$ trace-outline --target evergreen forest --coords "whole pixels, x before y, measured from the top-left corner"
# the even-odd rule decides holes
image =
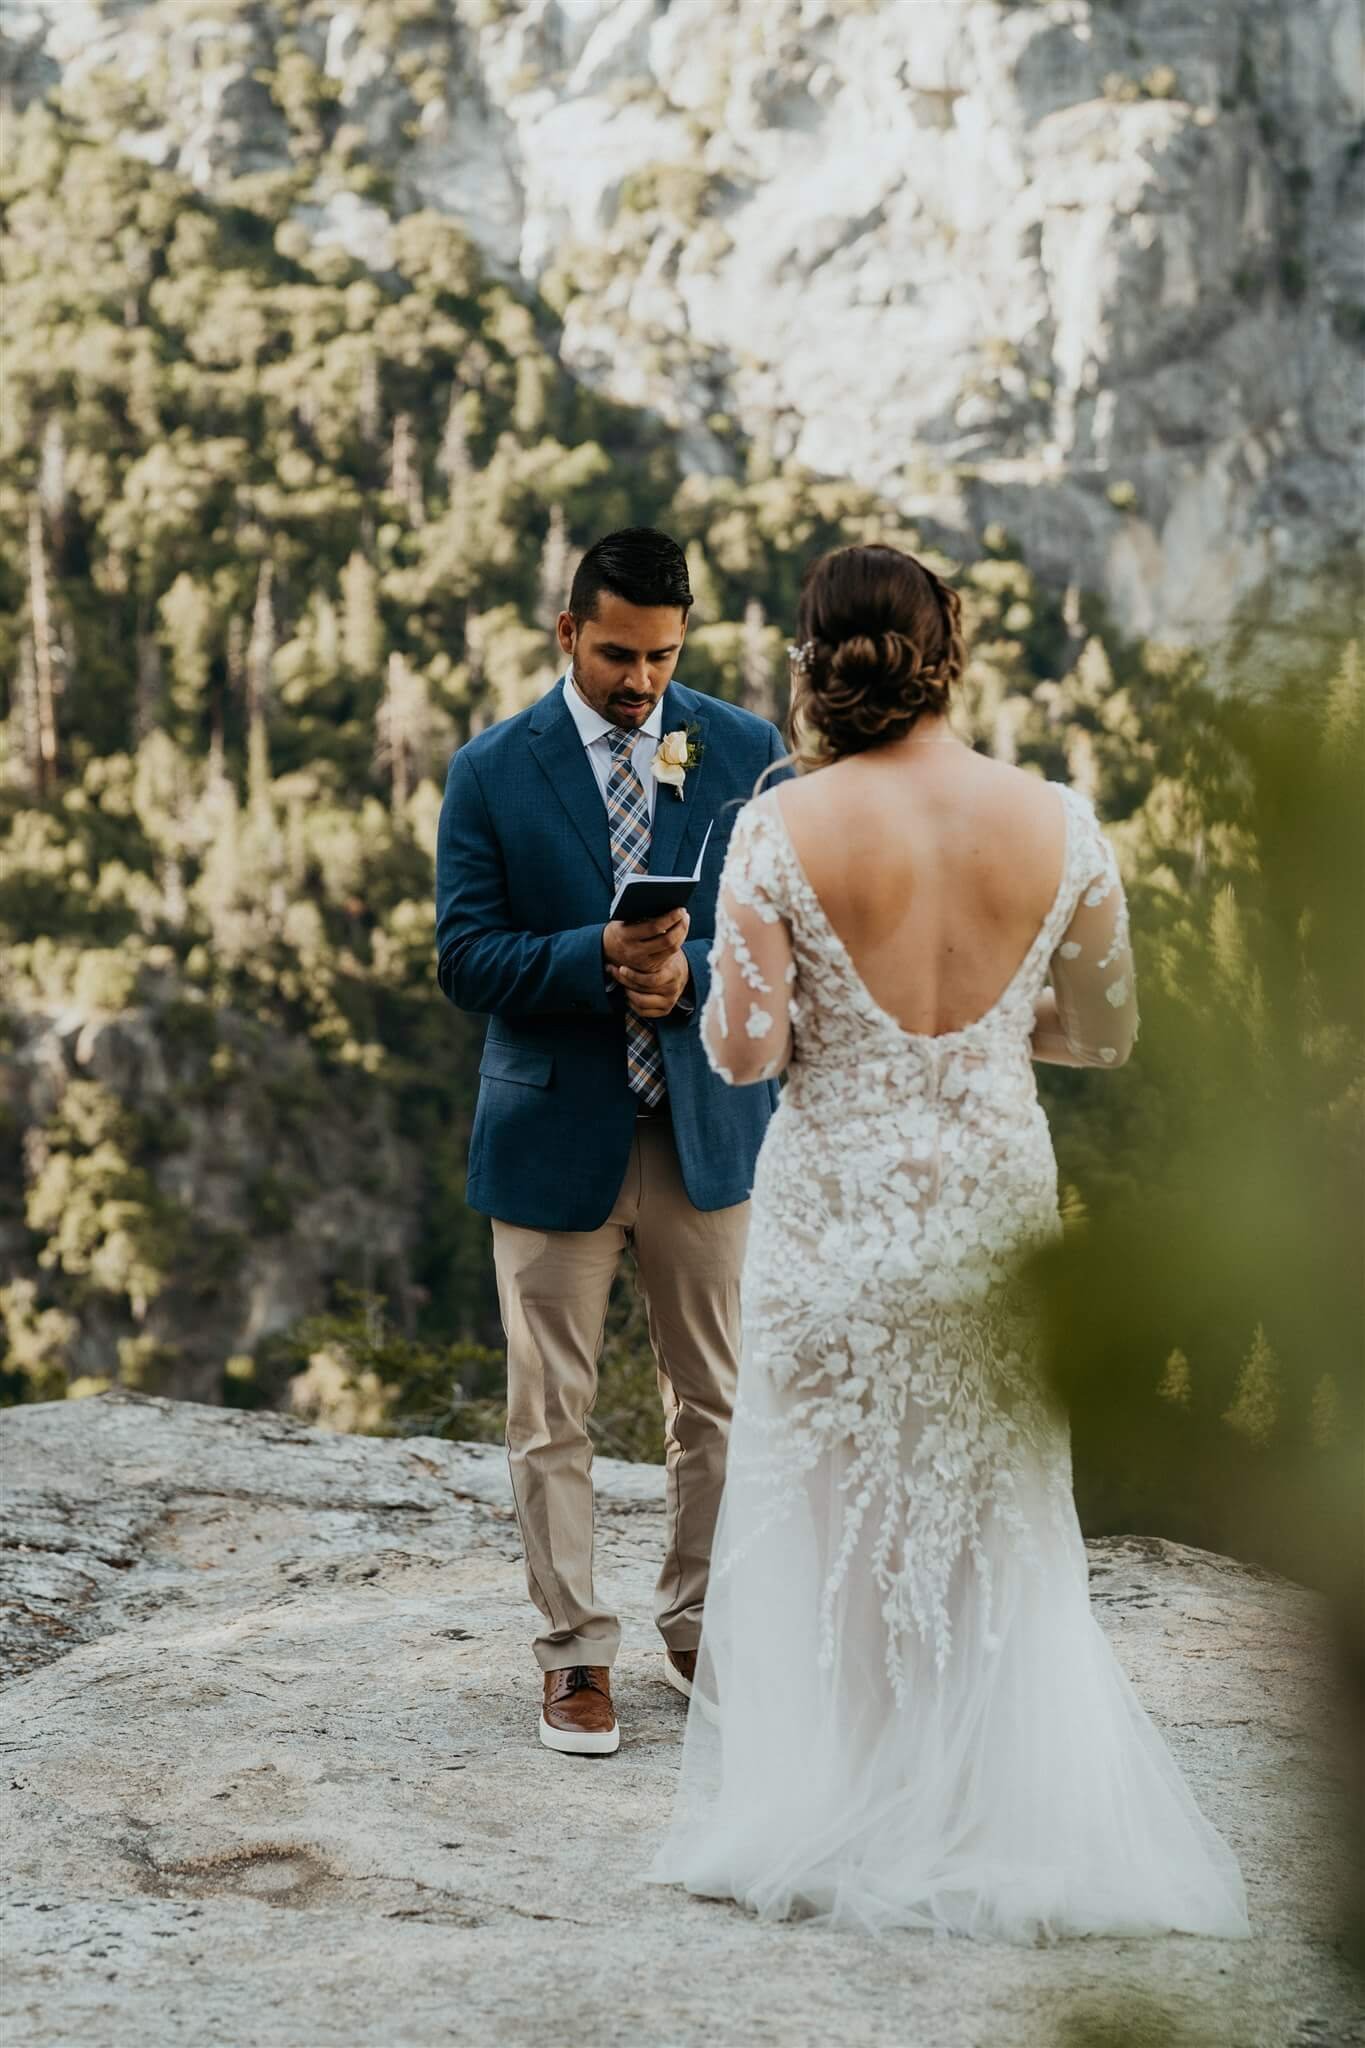
[[[686,545],[698,605],[681,679],[782,720],[796,584],[810,556],[848,539],[880,538],[923,549],[962,592],[972,658],[954,716],[977,745],[1091,794],[1118,850],[1132,902],[1144,1023],[1137,1055],[1115,1076],[1041,1073],[1061,1163],[1067,1238],[1039,1273],[1055,1373],[1075,1416],[1078,1490],[1088,1527],[1166,1533],[1328,1579],[1361,1441],[1360,1194],[1364,1170],[1362,666],[1350,643],[1279,679],[1210,677],[1203,653],[1123,643],[1088,597],[1040,587],[1000,529],[958,560],[860,488],[799,472],[731,430],[728,474],[699,473],[666,425],[587,389],[557,359],[555,310],[491,274],[452,219],[416,212],[395,223],[392,270],[379,274],[308,234],[286,175],[245,177],[212,196],[36,102],[10,124],[0,189],[6,323],[0,446],[0,1392],[12,1403],[125,1387],[241,1406],[288,1406],[337,1428],[495,1438],[501,1431],[501,1344],[485,1224],[462,1200],[482,1026],[451,1011],[435,986],[431,868],[444,768],[464,739],[542,694],[557,673],[551,632],[580,549],[615,525],[656,523]],[[659,1456],[658,1406],[639,1307],[626,1275],[612,1307],[595,1428],[607,1452]]]

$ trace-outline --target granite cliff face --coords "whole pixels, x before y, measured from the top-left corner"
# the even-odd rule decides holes
[[[20,1131],[29,1201],[51,1209],[62,1249],[79,1263],[82,1216],[94,1203],[103,1209],[104,1238],[92,1254],[93,1278],[123,1242],[154,1253],[156,1235],[171,1233],[170,1285],[148,1280],[133,1335],[116,1300],[93,1289],[79,1316],[69,1320],[69,1372],[98,1383],[113,1375],[209,1401],[223,1397],[225,1362],[240,1358],[327,1299],[327,1281],[338,1271],[403,1301],[415,1232],[413,1151],[389,1128],[380,1105],[320,1074],[306,1044],[232,1012],[187,1005],[170,978],[118,1012],[77,1000],[11,1013],[8,1055],[0,1069],[0,1115]],[[7,1300],[10,1344],[17,1355],[43,1342],[43,1312],[30,1309],[26,1291]],[[99,1157],[116,1130],[141,1134],[142,1170],[100,1173]],[[18,1218],[0,1221],[0,1261],[24,1273],[28,1236]],[[136,1277],[140,1252],[128,1253]],[[123,1204],[122,1225],[109,1210]]]
[[[599,1567],[627,1621],[616,1686],[625,1739],[617,1759],[582,1763],[551,1756],[535,1742],[536,1682],[518,1543],[502,1453],[486,1446],[328,1436],[283,1419],[110,1394],[0,1416],[7,1501],[0,1530],[0,1644],[6,1663],[6,2038],[43,2048],[80,2040],[111,2048],[252,2042],[260,2048],[419,2048],[452,2040],[538,2045],[556,2031],[619,2048],[770,2048],[853,2040],[873,2048],[1050,2048],[1109,2040],[1339,2048],[1365,2041],[1357,1993],[1335,1952],[1337,1791],[1319,1748],[1326,1670],[1317,1603],[1299,1588],[1228,1560],[1161,1542],[1114,1541],[1090,1546],[1095,1609],[1206,1808],[1244,1860],[1255,1940],[1083,1941],[1034,1950],[758,1924],[736,1909],[644,1885],[641,1873],[669,1809],[683,1725],[648,1616],[662,1533],[663,1470],[598,1460]]]
[[[545,295],[574,370],[683,426],[694,465],[725,468],[735,425],[763,448],[878,488],[951,545],[1001,522],[1050,581],[1104,593],[1123,631],[1209,641],[1231,622],[1313,608],[1321,571],[1353,543],[1362,509],[1362,344],[1365,340],[1365,53],[1355,0],[1220,0],[1195,8],[1164,0],[544,0],[342,6],[50,1],[11,10],[8,67],[16,97],[58,91],[75,107],[121,80],[126,142],[208,185],[305,163],[300,124],[344,141],[352,176],[327,157],[299,191],[300,218],[383,268],[393,213],[430,206],[459,218],[494,263]]]

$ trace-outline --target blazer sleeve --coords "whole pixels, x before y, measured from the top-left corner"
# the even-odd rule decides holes
[[[516,929],[511,913],[504,860],[476,768],[462,749],[451,762],[438,828],[436,863],[436,924],[439,985],[450,1001],[461,1009],[485,1015],[610,1012],[612,1007],[604,970],[601,923],[545,936]]]

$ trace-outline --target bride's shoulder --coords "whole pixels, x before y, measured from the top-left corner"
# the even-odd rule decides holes
[[[748,837],[774,825],[781,826],[783,818],[776,785],[769,783],[746,800],[738,810],[734,828],[735,834]]]
[[[991,766],[1002,777],[1021,804],[1034,810],[1040,817],[1048,813],[1054,814],[1058,805],[1075,816],[1094,819],[1096,814],[1092,799],[1073,784],[1059,778],[1046,777],[1030,769],[1007,763],[993,762]]]

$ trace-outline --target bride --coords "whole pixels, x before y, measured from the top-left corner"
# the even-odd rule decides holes
[[[818,739],[823,771],[764,793],[740,813],[725,868],[702,1035],[713,1067],[735,1086],[788,1074],[757,1170],[744,1288],[745,1348],[677,1806],[651,1877],[740,1902],[764,1917],[813,1916],[844,1926],[921,1928],[1026,1941],[1062,1934],[1248,1933],[1242,1882],[1233,1854],[1203,1817],[1089,1611],[1086,1557],[1072,1500],[1067,1428],[1042,1391],[1015,1260],[1058,1232],[1055,1161],[1032,1062],[1111,1067],[1128,1057],[1138,1025],[1123,888],[1090,804],[1074,791],[974,753],[954,736],[945,713],[964,660],[957,594],[906,553],[859,545],[812,563],[802,583],[796,724]]]

